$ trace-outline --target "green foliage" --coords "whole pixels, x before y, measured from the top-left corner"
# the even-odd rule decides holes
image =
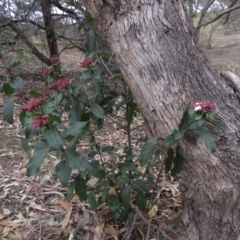
[[[151,156],[152,156],[155,146],[155,145],[157,141],[156,139],[152,138],[153,139],[149,139],[143,146],[140,153],[140,161],[139,161],[141,166],[143,166],[148,163],[148,160],[149,162]]]
[[[14,99],[11,95],[11,97],[8,97],[4,104],[3,108],[3,112],[4,120],[11,124],[13,124],[13,113],[14,103]]]
[[[203,124],[207,121],[211,122],[218,126],[219,126],[215,120],[214,115],[216,112],[210,109],[205,111],[204,108],[199,112],[189,107],[185,111],[178,127],[178,130],[174,129],[171,134],[167,136],[167,137],[164,141],[164,146],[171,146],[177,143],[182,139],[194,145],[197,145],[197,137],[201,138],[204,142],[206,146],[211,152],[215,152],[216,145],[214,140],[210,132],[207,128],[203,127]],[[181,171],[184,165],[184,153],[182,148],[178,143],[175,151],[171,148],[168,149],[167,156],[165,160],[165,171],[167,174],[171,169],[171,175],[175,176],[177,174]]]
[[[18,61],[16,57],[14,57],[8,66],[3,66],[2,68],[6,70],[9,73],[6,73],[4,77],[4,81],[1,86],[2,91],[8,96],[8,97],[5,102],[3,108],[3,112],[4,120],[9,123],[12,124],[13,124],[13,119],[14,103],[14,99],[12,95],[13,95],[14,91],[19,91],[23,90],[23,86],[24,86],[23,80],[20,76],[16,76],[12,74],[11,75],[11,70],[21,64],[20,61]]]
[[[40,169],[40,168],[44,161],[44,159],[49,151],[50,146],[49,146],[47,142],[43,140],[39,141],[34,144],[35,153],[34,155],[30,160],[27,167],[27,174],[28,176],[32,176],[36,174]]]

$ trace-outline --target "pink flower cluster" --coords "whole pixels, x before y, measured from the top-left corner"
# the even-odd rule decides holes
[[[203,101],[204,102],[199,102],[197,103],[192,105],[192,108],[197,112],[204,112],[210,110],[215,110],[216,108],[217,107],[213,104],[209,102]]]
[[[34,117],[32,121],[32,123],[35,128],[38,128],[42,126],[47,125],[49,119],[49,115],[38,115]]]
[[[54,57],[50,58],[51,65],[52,64],[56,64],[60,62],[60,59],[57,57]]]
[[[80,67],[85,67],[91,64],[94,60],[95,59],[91,56],[87,57],[84,61],[80,63]]]
[[[69,84],[69,79],[65,78],[61,79],[58,79],[60,80],[54,82],[50,85],[49,85],[47,89],[52,90],[60,90],[66,88],[67,88],[67,87]]]
[[[28,103],[21,107],[21,110],[26,111],[33,111],[37,109],[38,109],[45,100],[45,98],[44,97],[40,97],[35,99],[34,99],[28,102]]]
[[[54,68],[52,67],[47,67],[42,70],[42,75],[47,76],[47,75],[51,75],[54,71]]]

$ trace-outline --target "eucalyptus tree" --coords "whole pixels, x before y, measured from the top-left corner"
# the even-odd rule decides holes
[[[179,175],[183,200],[183,211],[180,216],[172,222],[174,228],[179,230],[179,239],[239,239],[240,197],[240,147],[240,120],[239,99],[227,85],[210,63],[199,46],[195,30],[186,10],[182,0],[171,1],[167,0],[131,0],[127,1],[123,0],[116,1],[108,0],[83,0],[81,1],[92,16],[102,28],[107,38],[113,54],[121,69],[125,80],[128,84],[150,130],[151,134],[161,142],[178,125],[184,110],[191,104],[203,100],[207,100],[213,103],[218,107],[219,115],[218,119],[222,128],[218,131],[212,130],[217,143],[217,149],[215,153],[210,153],[201,141],[196,146],[192,146],[185,142],[180,143],[185,151],[186,163],[183,170]]]

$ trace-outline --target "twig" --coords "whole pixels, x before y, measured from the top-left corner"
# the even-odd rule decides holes
[[[108,73],[112,76],[113,76],[113,74],[105,63],[103,59],[102,60],[102,56],[101,58],[100,56],[102,63],[106,69]]]
[[[133,230],[134,225],[136,220],[137,215],[135,214],[131,228],[129,233],[128,234],[126,238],[126,240],[129,240],[131,238],[131,234]]]
[[[150,232],[151,226],[150,222],[148,225],[147,236],[146,234],[146,239],[149,239]]]
[[[157,176],[157,178],[154,186],[153,191],[156,191],[158,181],[162,172],[162,171],[164,164],[162,164],[162,166]]]

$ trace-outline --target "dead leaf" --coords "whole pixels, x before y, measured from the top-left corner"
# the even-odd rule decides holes
[[[67,212],[67,213],[63,221],[61,222],[62,226],[63,227],[61,227],[63,231],[67,226],[72,212],[72,206],[65,202],[66,201],[60,200],[59,203]]]
[[[157,215],[158,207],[159,206],[155,205],[152,207],[151,208],[148,212],[149,219],[150,218],[152,218],[156,216]]]
[[[2,233],[2,237],[6,237],[9,233],[11,229],[11,227],[7,226],[5,226]]]
[[[111,187],[109,189],[109,193],[110,195],[114,195],[117,196],[117,194],[115,188]]]
[[[29,207],[42,211],[49,211],[45,209],[40,205],[35,203],[36,202],[31,202],[29,205]]]
[[[95,235],[94,236],[94,240],[100,240],[101,239],[104,232],[103,233],[104,223],[101,223],[103,224],[96,226],[98,227],[95,227],[94,231]]]
[[[169,188],[169,190],[173,193],[171,194],[175,197],[179,192],[180,194],[179,188],[178,190],[178,185],[175,185],[168,182],[160,182],[162,183],[158,184],[160,186]]]
[[[115,236],[113,235],[117,236],[119,232],[119,231],[112,226],[108,226],[104,227],[104,232],[112,236]]]
[[[10,240],[22,240],[23,239],[21,234],[20,231],[15,231],[14,233],[10,232],[7,236],[7,239]]]

